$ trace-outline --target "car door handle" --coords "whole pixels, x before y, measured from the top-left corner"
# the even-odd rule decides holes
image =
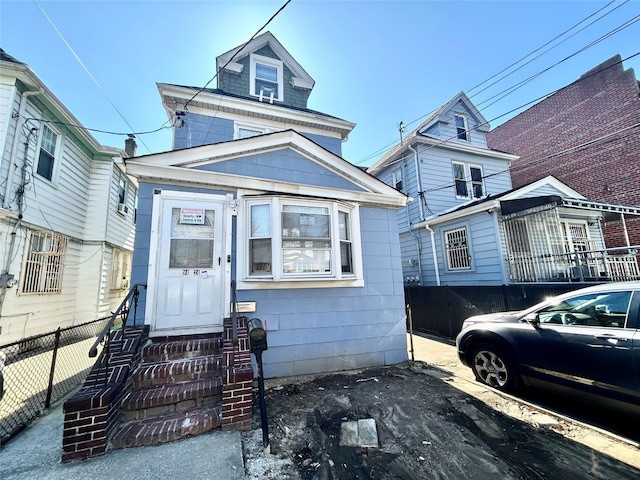
[[[613,334],[605,334],[601,335],[596,335],[595,338],[601,340],[606,340],[612,343],[624,342],[628,342],[628,338],[620,337],[617,336]]]

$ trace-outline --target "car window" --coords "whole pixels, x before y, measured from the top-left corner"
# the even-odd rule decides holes
[[[550,305],[538,311],[540,323],[547,324],[557,324],[623,328],[627,320],[631,296],[631,291],[603,292],[587,294],[568,298],[557,304]]]

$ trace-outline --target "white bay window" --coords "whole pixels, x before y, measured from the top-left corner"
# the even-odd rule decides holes
[[[246,253],[239,261],[239,265],[244,264],[244,282],[258,281],[284,282],[295,281],[354,281],[362,279],[361,254],[359,247],[359,217],[357,207],[340,202],[314,201],[277,197],[246,200]]]

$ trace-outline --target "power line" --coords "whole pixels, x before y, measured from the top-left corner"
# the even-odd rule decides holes
[[[225,65],[218,70],[216,72],[210,80],[201,88],[185,103],[184,108],[186,110],[188,106],[195,98],[198,95],[204,91],[213,80],[216,79],[220,71],[224,70],[229,63],[240,54],[249,43],[263,30],[268,26],[271,22],[292,0],[287,0],[269,19],[263,26],[254,33],[251,37],[225,64]]]
[[[82,67],[98,88],[107,100],[126,124],[133,132],[135,130],[129,123],[121,112],[111,100],[105,91],[80,58],[53,22],[48,16],[36,0],[32,0],[62,40],[78,62]],[[151,151],[141,138],[140,141],[151,154]],[[84,130],[92,130],[86,128]],[[97,129],[92,131],[98,131]]]
[[[640,15],[639,15],[620,25],[586,46],[562,60],[530,77],[524,81],[503,90],[492,97],[477,104],[478,106],[483,104],[499,95],[501,95],[506,92],[506,94],[494,102],[486,106],[490,106],[500,100],[501,100],[524,84],[545,73],[552,68],[574,56],[595,45],[596,44],[626,28],[639,20]],[[397,143],[396,141],[392,141],[379,149],[356,162],[354,162],[354,165],[360,165],[384,152]],[[552,92],[537,99],[527,103],[493,119],[494,120],[502,117],[519,109],[529,105],[534,102],[547,97],[556,92]],[[602,8],[601,9],[587,17],[580,22],[564,32],[563,35],[578,25],[602,10]],[[436,109],[430,113],[422,116],[417,119],[410,122],[406,125],[411,125],[424,118],[436,111]],[[609,12],[590,23],[589,26],[628,2],[625,2]],[[499,75],[499,73],[495,75],[475,86],[472,89],[476,88],[497,75]],[[638,54],[629,56],[627,59],[635,57]],[[479,92],[469,97],[472,98],[481,92]],[[517,63],[531,54],[530,54],[520,59]],[[604,8],[605,8],[613,2],[609,2]],[[536,49],[533,53],[540,49]],[[544,44],[543,46],[539,48],[544,48]],[[585,27],[579,31],[582,31]]]

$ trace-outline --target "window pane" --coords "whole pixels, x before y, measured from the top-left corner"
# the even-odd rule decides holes
[[[283,248],[283,273],[306,273],[319,272],[323,273],[330,272],[331,268],[330,260],[331,256],[331,249],[296,248]]]
[[[271,237],[271,226],[270,207],[269,203],[264,205],[251,205],[251,238],[260,237]]]
[[[341,242],[340,248],[341,260],[341,269],[343,273],[353,273],[352,260],[351,244],[346,242]]]
[[[190,239],[171,239],[170,252],[169,268],[213,268],[213,250],[214,240]]]
[[[453,170],[454,178],[457,179],[461,180],[465,180],[465,176],[464,165],[462,164],[454,163],[453,166]]]
[[[350,240],[349,221],[349,213],[340,211],[339,214],[339,238],[342,240]]]
[[[37,169],[37,174],[40,176],[50,180],[52,179],[53,168],[54,164],[54,157],[47,152],[43,149],[41,149]]]
[[[47,152],[53,157],[55,154],[55,148],[57,140],[57,136],[50,128],[45,125],[43,125],[42,135],[41,148]]]
[[[467,185],[465,181],[456,180],[455,182],[456,194],[457,196],[464,197],[468,197]]]
[[[482,180],[482,173],[481,169],[473,167],[470,167],[470,172],[472,181],[477,182],[481,182]]]
[[[172,217],[169,268],[213,268],[214,231],[214,210],[172,208]]]
[[[277,73],[278,71],[276,67],[274,67],[258,63],[256,63],[256,78],[266,80],[273,82],[278,82]]]
[[[282,216],[282,238],[298,237],[303,238],[320,238],[329,240],[330,236],[330,219],[328,209],[323,207],[311,207],[284,205]]]
[[[463,228],[452,230],[445,232],[445,236],[448,267],[450,270],[463,269],[468,269],[471,267],[470,262],[470,258],[467,241],[466,229],[463,226]]]
[[[254,130],[245,128],[238,128],[238,139],[239,139],[247,138],[255,136],[260,135],[264,132],[258,130]]]
[[[277,99],[279,95],[278,92],[278,84],[256,79],[255,84],[255,91],[256,95],[259,95],[262,87],[264,87],[265,90],[263,94],[265,96],[270,97],[271,91],[273,89],[273,97]]]
[[[272,260],[271,239],[258,239],[250,241],[250,258],[251,272],[252,274],[271,273],[272,269]]]

